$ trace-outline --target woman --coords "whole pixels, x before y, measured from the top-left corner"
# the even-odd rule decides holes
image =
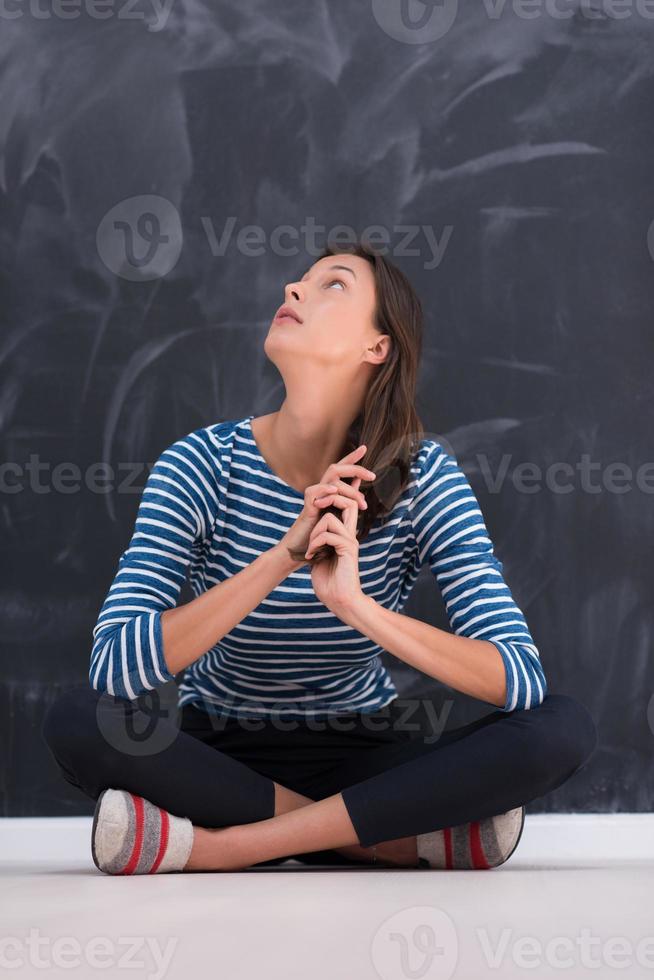
[[[386,867],[489,868],[505,863],[518,845],[527,803],[559,786],[587,762],[596,745],[596,728],[587,708],[569,696],[549,694],[538,650],[505,581],[474,493],[455,458],[435,440],[425,439],[414,406],[422,327],[422,307],[405,275],[370,246],[328,248],[299,281],[290,283],[265,341],[265,351],[284,379],[286,396],[278,412],[210,425],[185,435],[162,453],[147,480],[132,536],[96,622],[88,686],[66,692],[50,707],[42,732],[65,778],[96,801],[91,848],[97,868],[109,874],[238,869],[295,858],[318,863],[375,863]],[[416,724],[398,714],[397,691],[379,656],[383,649],[428,675],[496,707],[481,719],[433,738],[414,736]],[[437,579],[453,633],[437,629],[400,613],[425,561]],[[149,710],[158,688],[185,668],[178,694],[179,724]],[[175,605],[187,572],[195,599]]]

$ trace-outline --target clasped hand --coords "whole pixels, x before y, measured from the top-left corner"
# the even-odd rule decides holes
[[[361,587],[359,575],[359,544],[356,535],[359,505],[356,499],[341,496],[331,502],[342,508],[343,516],[342,520],[333,513],[325,513],[315,525],[311,533],[306,554],[307,560],[321,545],[332,545],[336,552],[335,558],[325,560],[313,565],[311,571],[312,583],[316,596],[333,612],[338,615],[340,610],[344,610],[364,595]],[[357,491],[362,479],[356,478],[351,485]]]
[[[328,467],[321,482],[306,488],[304,506],[299,516],[283,537],[279,544],[300,566],[324,544],[333,546],[336,553],[332,558],[314,563],[311,568],[312,582],[317,597],[334,613],[339,616],[364,594],[361,588],[358,569],[359,544],[356,535],[358,510],[367,506],[365,496],[359,489],[362,480],[374,481],[377,475],[358,462],[368,449],[363,444]],[[320,513],[323,509],[334,506],[343,510],[343,520],[333,513]]]

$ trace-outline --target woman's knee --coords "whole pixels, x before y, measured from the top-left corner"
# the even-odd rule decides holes
[[[97,708],[99,693],[88,685],[67,689],[58,696],[45,712],[41,727],[41,735],[53,752],[69,746],[77,740],[89,734],[89,729]]]
[[[546,754],[570,774],[578,770],[588,762],[598,745],[598,731],[594,720],[589,710],[583,703],[568,695],[562,694],[548,694],[538,710],[546,709],[542,717],[544,722],[540,734],[541,743]]]

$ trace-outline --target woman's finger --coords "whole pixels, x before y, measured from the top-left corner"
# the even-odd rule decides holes
[[[305,506],[311,507],[316,505],[317,500],[329,495],[337,490],[336,483],[327,482],[313,485],[305,490]]]
[[[337,551],[337,553],[342,554],[351,546],[356,543],[349,535],[327,530],[323,530],[313,541],[309,546],[307,550],[306,557],[310,558],[315,550],[316,550],[323,544],[331,544]]]
[[[327,482],[331,482],[333,478],[346,477],[359,477],[367,481],[371,482],[376,479],[376,474],[367,468],[357,464],[345,464],[340,463],[336,464],[332,464],[327,470],[323,479]]]
[[[367,509],[367,503],[365,495],[358,489],[362,479],[358,478],[350,484],[338,479],[334,480],[334,485],[336,485],[339,493],[344,496],[351,497],[359,502],[362,509]]]
[[[358,514],[359,510],[358,506],[355,502],[351,502],[344,512],[343,521],[344,526],[351,536],[356,537],[356,533],[358,518]]]
[[[345,463],[351,463],[358,459],[362,458],[367,450],[367,446],[365,444],[361,444],[352,451],[341,458],[338,462],[338,464]]]
[[[325,504],[333,505],[343,509],[350,508],[356,509],[357,513],[361,508],[358,499],[354,499],[337,493],[330,493],[322,497],[316,498],[316,503],[320,506],[325,506]]]
[[[317,536],[323,531],[328,530],[338,533],[344,533],[347,537],[356,539],[356,523],[357,505],[348,499],[345,509],[345,516],[346,520],[340,520],[336,515],[329,513],[324,514],[316,524],[311,532],[309,539],[309,544],[313,544]],[[349,519],[349,525],[345,522]]]

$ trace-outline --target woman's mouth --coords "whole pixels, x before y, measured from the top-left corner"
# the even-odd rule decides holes
[[[278,310],[273,320],[280,322],[291,321],[298,323],[302,322],[301,318],[289,304],[283,304]]]

